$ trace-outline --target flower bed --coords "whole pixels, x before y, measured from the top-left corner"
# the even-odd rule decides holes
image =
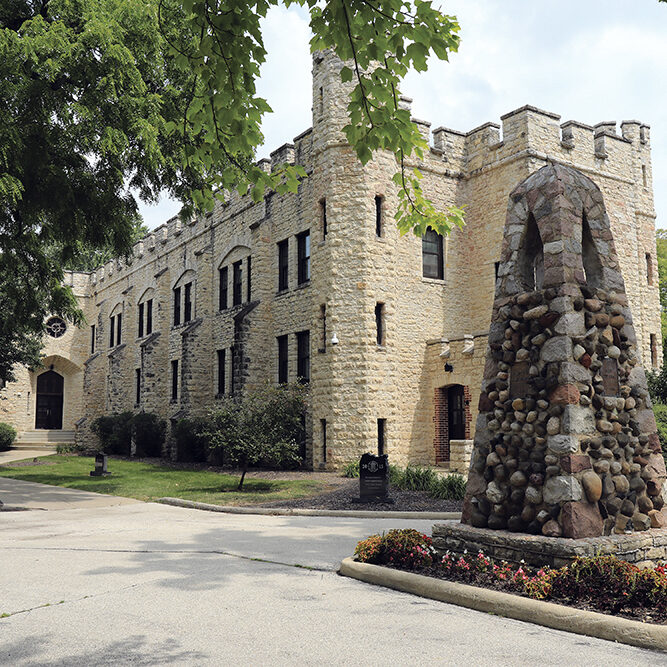
[[[533,598],[652,623],[667,624],[667,567],[663,565],[642,569],[610,555],[588,558],[578,558],[570,565],[557,569],[544,568],[534,569],[523,565],[515,566],[505,562],[497,563],[482,553],[458,556],[447,553],[440,558],[432,545],[431,538],[412,529],[390,531],[382,536],[374,535],[358,543],[355,552],[356,560],[415,572],[419,574],[512,593]]]

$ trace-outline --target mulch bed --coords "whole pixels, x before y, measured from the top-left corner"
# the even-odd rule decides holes
[[[262,507],[316,509],[368,511],[413,511],[436,512],[461,512],[463,501],[442,500],[431,498],[426,492],[406,491],[391,488],[388,496],[395,501],[391,503],[374,502],[366,503],[353,502],[354,498],[359,496],[359,479],[338,478],[340,487],[329,492],[305,498],[273,502],[260,505]],[[313,473],[300,473],[305,476]]]

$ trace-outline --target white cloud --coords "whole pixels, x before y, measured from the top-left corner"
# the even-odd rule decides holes
[[[499,122],[500,115],[528,103],[558,113],[566,120],[573,119],[592,124],[605,120],[638,119],[651,125],[655,200],[659,226],[667,227],[667,78],[663,71],[667,56],[667,6],[656,2],[630,3],[625,0],[561,0],[557,3],[528,0],[477,0],[450,0],[441,9],[457,16],[461,25],[462,43],[459,53],[452,54],[449,64],[432,60],[428,73],[408,75],[403,91],[414,98],[413,112],[419,118],[464,131],[488,121]],[[311,125],[310,34],[306,11],[280,7],[270,10],[263,24],[268,57],[257,89],[275,109],[263,122],[265,141],[257,155],[263,157]]]

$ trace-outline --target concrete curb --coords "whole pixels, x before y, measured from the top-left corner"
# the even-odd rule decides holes
[[[511,594],[433,578],[413,573],[355,561],[353,558],[345,558],[340,565],[339,574],[365,582],[476,610],[536,624],[555,629],[654,650],[667,651],[667,626],[649,624],[594,612],[586,611]]]
[[[244,506],[222,506],[206,503],[192,501],[176,498],[164,497],[154,501],[158,503],[180,507],[216,512],[236,514],[288,516],[312,516],[335,517],[366,518],[422,519],[427,520],[460,520],[462,513],[452,512],[430,512],[372,511],[338,510],[275,508]]]

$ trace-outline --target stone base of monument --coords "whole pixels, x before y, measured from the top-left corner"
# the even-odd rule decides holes
[[[612,554],[621,559],[639,566],[652,565],[657,561],[667,560],[667,529],[653,529],[641,532],[577,539],[549,537],[474,527],[462,524],[437,524],[433,526],[433,545],[440,554],[451,552],[457,554],[476,554],[481,550],[487,556],[499,561],[503,560],[517,564],[524,562],[528,565],[536,567],[546,566],[558,568],[568,564],[578,557],[589,557]]]

